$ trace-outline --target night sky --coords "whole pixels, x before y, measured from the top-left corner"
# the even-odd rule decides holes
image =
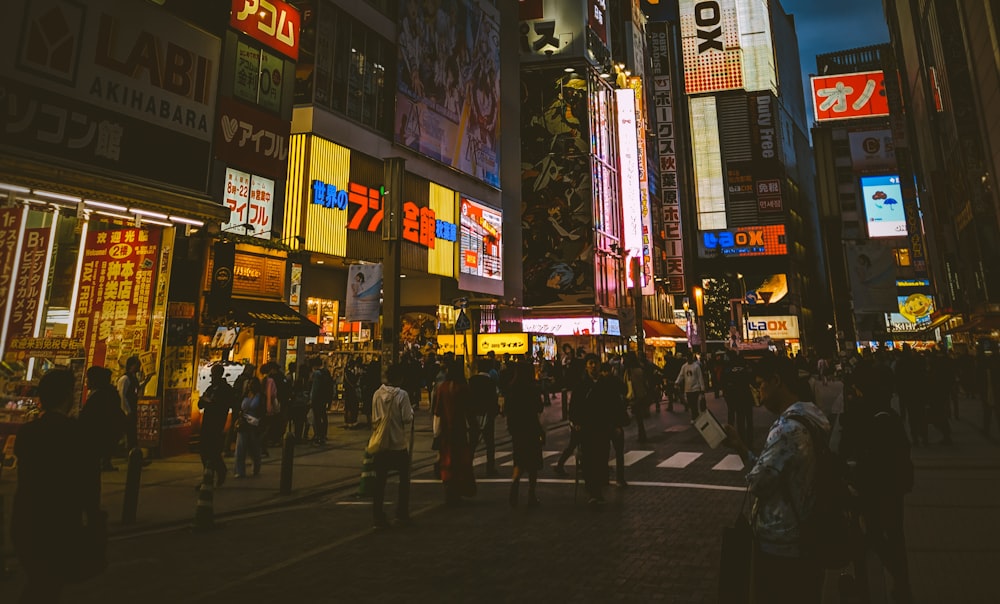
[[[812,119],[811,103],[807,101],[810,94],[809,75],[816,72],[815,55],[888,42],[889,37],[882,9],[882,2],[878,0],[780,0],[785,12],[794,15],[800,51],[800,59],[807,102],[808,121],[811,127]]]

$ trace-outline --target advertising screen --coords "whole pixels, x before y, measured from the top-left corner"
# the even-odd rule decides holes
[[[617,121],[619,140],[619,156],[623,236],[624,248],[630,258],[642,256],[643,236],[638,148],[636,124],[636,96],[634,90],[628,88],[616,90],[617,108]],[[632,286],[631,274],[628,274],[628,286]]]
[[[892,170],[896,169],[895,148],[891,130],[887,129],[871,130],[853,131],[848,133],[852,163],[852,167],[858,171],[883,170]]]
[[[783,255],[787,254],[786,232],[784,225],[771,225],[767,226],[737,227],[725,230],[704,231],[700,233],[699,242],[699,256],[703,258],[724,257],[737,257]]]
[[[691,98],[690,102],[691,114],[691,129],[696,190],[698,227],[703,230],[727,228],[725,186],[723,176],[721,148],[719,134],[717,106],[715,96]]]
[[[739,22],[735,0],[710,0],[706,1],[680,0],[681,39],[686,90],[687,94],[694,94],[743,88],[744,84],[743,77],[743,55],[740,47]]]
[[[484,0],[458,0],[451,11],[423,11],[417,2],[408,2],[401,14],[398,41],[398,89],[395,119],[395,142],[494,186],[499,187],[499,15],[496,8]],[[429,37],[427,32],[444,32]]]
[[[908,322],[921,326],[931,323],[931,315],[936,309],[929,280],[920,279],[896,280],[898,309],[898,314],[902,315]]]
[[[460,273],[499,281],[503,279],[502,246],[502,212],[463,196],[461,200],[460,215],[461,228],[460,239]]]
[[[865,176],[860,179],[862,195],[864,201],[869,237],[873,238],[886,237],[903,237],[907,235],[906,219],[903,208],[899,176],[893,175],[883,176]]]
[[[873,71],[829,76],[815,76],[811,78],[811,83],[814,114],[817,122],[847,119],[864,118],[889,115],[889,108],[885,90],[884,73],[880,71]]]

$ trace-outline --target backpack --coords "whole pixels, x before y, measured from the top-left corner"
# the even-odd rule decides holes
[[[807,428],[813,445],[817,464],[815,478],[815,499],[813,508],[807,516],[799,516],[800,512],[792,508],[799,522],[801,557],[815,561],[823,568],[832,569],[842,568],[851,562],[856,524],[853,517],[853,496],[848,485],[846,462],[830,450],[825,433],[804,415],[788,414],[787,419],[797,422]]]

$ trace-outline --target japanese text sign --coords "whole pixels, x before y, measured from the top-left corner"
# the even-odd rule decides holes
[[[787,254],[787,246],[785,225],[770,225],[766,226],[740,227],[716,231],[702,231],[699,238],[699,256],[703,258],[719,257],[783,255]]]
[[[8,310],[10,321],[7,337],[9,343],[13,338],[33,337],[36,319],[40,309],[39,304],[41,295],[45,285],[46,277],[44,270],[51,230],[47,227],[43,228],[30,228],[25,230],[18,273],[13,282],[14,291],[11,306]]]
[[[280,0],[233,0],[230,21],[232,27],[250,36],[264,44],[286,55],[294,60],[298,60],[300,25],[300,15],[296,8]]]
[[[241,103],[227,97],[221,97],[219,104],[219,114],[216,126],[215,151],[217,158],[226,162],[272,178],[285,178],[288,166],[288,145],[290,129],[290,122],[281,120],[274,116]]]
[[[883,71],[875,71],[829,76],[816,76],[811,78],[813,105],[816,122],[835,120],[872,117],[889,115],[889,108],[885,90],[885,80]]]
[[[12,280],[12,274],[22,212],[21,208],[0,208],[0,300],[7,300],[7,296]]]
[[[247,233],[262,238],[270,238],[272,227],[274,187],[274,181],[269,179],[253,175],[227,167],[226,177],[225,201],[231,211],[229,220],[223,227],[224,231],[234,230],[238,232],[239,226],[248,225],[253,227],[252,231],[246,229]]]

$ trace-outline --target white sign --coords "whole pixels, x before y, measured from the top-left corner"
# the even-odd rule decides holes
[[[761,338],[768,336],[773,340],[799,339],[800,335],[798,319],[795,315],[782,316],[760,316],[746,317],[746,326],[750,339]]]
[[[349,267],[345,320],[350,321],[373,322],[378,321],[380,313],[381,293],[383,278],[383,264],[354,264]]]
[[[623,247],[627,252],[626,267],[630,266],[628,258],[642,258],[643,239],[637,132],[636,123],[635,91],[630,88],[615,90],[617,103],[617,123],[619,139],[619,158],[621,182],[621,200],[623,231]],[[627,280],[628,287],[633,287],[632,271],[628,269]]]
[[[542,333],[554,335],[601,335],[606,328],[605,321],[602,317],[575,317],[571,318],[530,318],[522,320],[522,328],[525,333]]]
[[[81,3],[58,0],[25,0],[4,3],[4,17],[0,29],[0,73],[17,75],[18,79],[55,93],[90,103],[199,140],[212,141],[220,44],[219,39],[147,2],[123,2],[119,0],[91,0]],[[71,118],[59,128],[72,128]]]
[[[230,218],[223,226],[223,231],[240,233],[240,226],[249,225],[254,228],[244,228],[241,234],[251,234],[256,237],[269,239],[271,236],[273,213],[274,181],[227,167],[226,176],[225,201],[230,210]]]
[[[887,129],[877,130],[853,131],[848,133],[852,164],[855,170],[890,169],[896,169],[895,147],[891,130]]]

